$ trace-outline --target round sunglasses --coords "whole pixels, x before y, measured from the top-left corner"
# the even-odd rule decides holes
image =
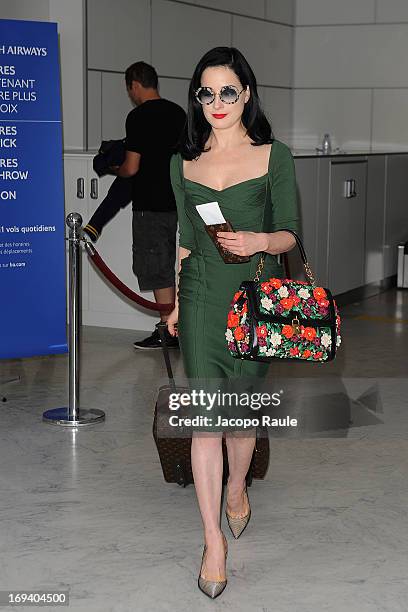
[[[218,94],[221,101],[226,104],[233,104],[237,102],[241,93],[247,88],[243,88],[240,92],[237,87],[233,85],[224,85],[220,90],[219,94]],[[217,94],[209,87],[201,87],[196,90],[195,95],[196,100],[202,105],[206,105],[210,104],[214,101]]]

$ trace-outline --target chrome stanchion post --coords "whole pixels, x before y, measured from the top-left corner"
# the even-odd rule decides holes
[[[69,320],[69,396],[68,417],[72,420],[77,420],[79,415],[79,395],[80,373],[81,320],[80,322],[81,313],[80,309],[81,303],[81,287],[80,283],[81,277],[80,229],[82,224],[82,217],[77,213],[71,213],[66,220],[67,225],[70,229],[69,234],[69,312],[68,314]]]
[[[70,213],[66,219],[66,223],[69,228],[69,309],[68,317],[69,325],[69,406],[50,410],[43,413],[43,420],[48,423],[72,427],[82,426],[104,421],[105,413],[98,409],[80,409],[80,362],[81,340],[81,251],[80,247],[82,219],[81,215],[77,213]]]

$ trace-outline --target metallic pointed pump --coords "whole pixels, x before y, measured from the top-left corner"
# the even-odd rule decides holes
[[[249,509],[248,513],[242,517],[234,517],[228,514],[227,510],[225,510],[227,521],[233,535],[235,539],[238,539],[246,527],[249,521],[251,514],[251,510],[246,487],[244,491]]]
[[[225,588],[227,583],[227,579],[221,581],[205,579],[201,576],[201,572],[207,548],[205,544],[204,546],[201,566],[200,573],[198,579],[198,586],[201,591],[206,595],[212,599],[214,599],[220,595]],[[223,534],[224,541],[225,553],[225,558],[227,558],[228,551],[228,547],[226,539]]]

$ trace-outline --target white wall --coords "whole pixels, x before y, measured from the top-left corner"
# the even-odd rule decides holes
[[[88,150],[96,149],[102,139],[119,138],[123,135],[125,117],[131,108],[124,86],[124,70],[134,61],[143,60],[154,65],[158,73],[161,95],[186,107],[188,84],[195,66],[201,56],[209,49],[217,45],[237,46],[247,57],[253,68],[260,87],[260,96],[277,137],[287,141],[290,137],[292,116],[293,40],[294,0],[192,0],[185,2],[169,0],[104,0],[87,0],[88,52]]]
[[[88,0],[88,149],[95,149],[102,139],[122,137],[124,118],[131,106],[124,89],[123,72],[130,63],[142,59],[154,65],[158,71],[162,95],[186,107],[188,81],[196,62],[205,51],[215,45],[233,45],[242,50],[253,67],[258,80],[260,96],[276,136],[296,148],[313,148],[319,145],[325,131],[332,135],[333,144],[347,150],[404,150],[408,148],[408,123],[405,119],[408,92],[408,0],[222,0],[115,0]]]
[[[368,150],[379,151],[408,150],[408,124],[406,117],[408,94],[408,2],[404,0],[302,0],[296,0],[296,16],[294,66],[293,125],[293,143],[296,148],[310,148],[320,145],[323,133],[330,132],[334,145],[349,150]]]
[[[0,0],[0,19],[16,19],[38,21],[49,21],[49,0]]]
[[[86,141],[85,84],[85,59],[85,33],[83,27],[85,9],[83,0],[49,0],[50,8],[50,21],[57,22],[60,42],[61,77],[64,147],[65,151],[84,149]]]
[[[96,149],[102,139],[119,138],[124,135],[124,120],[131,107],[124,85],[124,71],[129,64],[142,59],[154,65],[158,71],[161,95],[186,107],[188,83],[195,65],[202,54],[214,45],[235,45],[247,55],[258,80],[260,96],[277,137],[289,142],[291,136],[294,20],[294,0],[189,0],[182,2],[174,0],[66,0],[0,0],[0,18],[52,21],[57,22],[60,35],[64,135],[64,150],[69,151]]]
[[[408,88],[408,0],[229,0],[64,0],[0,0],[0,18],[58,21],[60,36],[64,131],[64,147],[66,151],[95,149],[102,139],[122,137],[124,130],[124,119],[131,106],[124,87],[123,71],[131,62],[142,59],[158,67],[161,95],[186,106],[188,82],[195,64],[203,52],[217,44],[234,45],[242,50],[252,65],[258,80],[260,97],[277,137],[297,148],[312,148],[320,144],[324,132],[331,132],[334,145],[349,150],[408,150],[408,124],[406,117]],[[88,26],[88,44],[86,48],[86,22]]]

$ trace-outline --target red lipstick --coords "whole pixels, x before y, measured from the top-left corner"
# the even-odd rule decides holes
[[[225,117],[228,114],[212,114],[213,117],[217,119],[221,119]]]

